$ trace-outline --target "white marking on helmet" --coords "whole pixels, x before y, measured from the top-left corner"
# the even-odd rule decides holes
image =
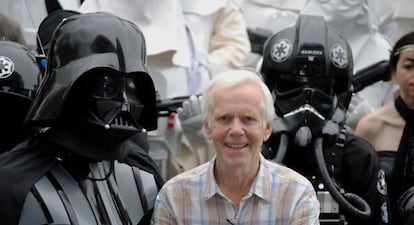
[[[348,60],[348,54],[346,50],[340,45],[339,44],[335,44],[331,47],[330,52],[330,58],[332,62],[337,68],[342,68],[340,69],[347,67],[349,63]]]
[[[289,40],[285,39],[281,39],[281,40],[276,41],[271,50],[271,58],[276,62],[282,62],[288,59],[290,56],[292,52],[292,44]]]
[[[3,79],[7,78],[13,74],[14,70],[14,65],[13,61],[9,58],[5,56],[0,56],[0,79]]]

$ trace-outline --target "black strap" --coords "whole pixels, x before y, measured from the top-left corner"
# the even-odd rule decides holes
[[[408,123],[412,123],[412,122],[414,118],[414,110],[411,110],[405,103],[401,97],[402,96],[398,96],[395,101],[395,105],[396,109],[402,118]]]
[[[414,127],[413,125],[414,111],[408,108],[407,106],[400,96],[395,100],[395,105],[396,109],[400,115],[406,122],[397,152],[395,161],[392,173],[389,190],[390,194],[390,200],[391,206],[394,206],[399,197],[409,186],[413,184],[413,170],[414,138]]]

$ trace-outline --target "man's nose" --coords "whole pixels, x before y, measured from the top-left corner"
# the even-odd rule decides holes
[[[244,133],[244,128],[243,124],[241,120],[237,118],[236,118],[231,122],[230,127],[230,134],[233,135],[243,135]]]

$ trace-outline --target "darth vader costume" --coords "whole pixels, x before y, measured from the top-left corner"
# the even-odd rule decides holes
[[[0,156],[0,219],[2,224],[149,224],[155,197],[163,182],[152,159],[147,154],[146,143],[137,143],[136,140],[145,140],[146,131],[156,129],[157,120],[155,92],[153,83],[146,69],[145,41],[142,33],[136,25],[107,13],[92,13],[73,16],[63,21],[57,28],[52,38],[45,78],[36,95],[26,117],[26,123],[39,128],[39,134],[22,142],[12,150]]]
[[[275,108],[277,117],[274,121],[272,136],[264,145],[262,153],[266,158],[283,164],[299,172],[306,177],[313,183],[321,204],[321,224],[342,224],[346,221],[350,224],[375,224],[376,214],[381,214],[378,209],[377,183],[379,171],[378,160],[373,147],[366,141],[347,132],[344,126],[346,108],[349,101],[353,66],[351,49],[346,41],[328,28],[323,18],[318,16],[301,15],[295,25],[274,34],[268,38],[264,46],[263,59],[261,70],[267,85],[275,95]]]
[[[0,153],[10,149],[33,133],[33,130],[27,127],[23,124],[31,102],[39,85],[40,71],[39,67],[37,64],[35,55],[28,49],[24,46],[16,42],[8,41],[0,41],[0,99],[1,105],[0,116],[1,125],[0,134]]]

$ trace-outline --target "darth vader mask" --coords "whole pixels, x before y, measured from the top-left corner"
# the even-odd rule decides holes
[[[74,89],[70,92],[74,94],[69,97],[69,109],[64,111],[66,117],[71,118],[69,121],[76,121],[88,131],[93,133],[98,137],[110,140],[114,143],[118,143],[130,137],[135,134],[144,130],[139,123],[142,112],[144,107],[138,94],[140,89],[142,89],[142,84],[140,78],[134,74],[123,74],[113,70],[105,69],[91,70],[81,78],[73,88]],[[75,110],[69,110],[73,107]]]

